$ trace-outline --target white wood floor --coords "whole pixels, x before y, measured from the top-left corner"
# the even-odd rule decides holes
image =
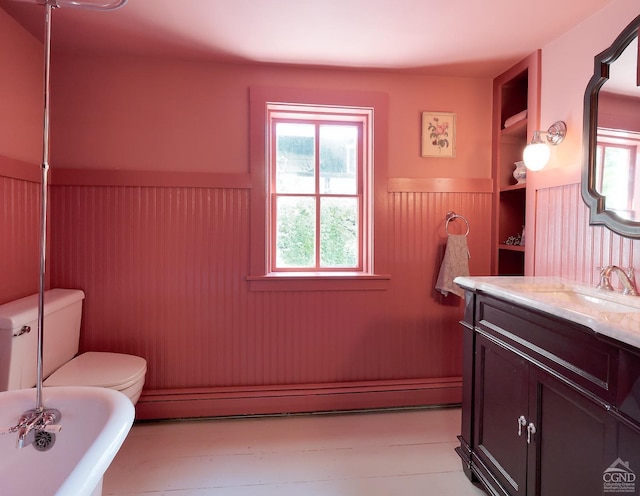
[[[485,496],[484,492],[470,483],[462,473],[460,460],[454,450],[460,430],[460,409],[426,409],[367,413],[334,414],[143,423],[136,424],[105,475],[103,495],[234,496],[473,496]]]

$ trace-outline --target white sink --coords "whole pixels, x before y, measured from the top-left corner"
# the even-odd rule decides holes
[[[512,289],[529,295],[533,298],[555,303],[559,305],[569,305],[587,308],[599,312],[624,313],[640,313],[640,297],[624,295],[617,292],[593,288],[577,284],[549,283],[543,282],[541,283],[519,283],[511,285]]]
[[[59,424],[62,428],[55,436],[55,441],[48,451],[37,451],[32,444],[22,448],[16,448],[17,434],[11,433],[0,436],[0,495],[54,495],[84,496],[101,494],[102,478],[130,430],[134,417],[133,403],[123,394],[106,388],[88,387],[43,387],[43,404],[46,409],[58,409],[62,415]],[[0,427],[7,428],[16,425],[21,415],[36,406],[36,389],[22,389],[0,392]]]
[[[640,313],[640,307],[632,306],[632,302],[624,302],[617,301],[616,295],[600,295],[588,294],[573,290],[558,290],[560,291],[538,292],[539,295],[544,295],[545,299],[553,300],[560,305],[568,304],[587,307],[600,312],[623,313]]]

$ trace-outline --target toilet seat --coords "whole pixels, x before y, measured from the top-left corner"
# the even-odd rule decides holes
[[[43,383],[44,386],[91,386],[104,387],[122,391],[144,380],[146,372],[146,360],[142,357],[118,353],[100,352],[87,352],[77,356],[52,373]]]

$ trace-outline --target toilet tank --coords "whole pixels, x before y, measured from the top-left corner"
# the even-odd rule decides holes
[[[0,306],[0,391],[35,387],[37,378],[38,295],[35,294]],[[78,353],[82,306],[84,291],[72,289],[53,289],[45,292],[44,305],[43,378],[48,376]]]

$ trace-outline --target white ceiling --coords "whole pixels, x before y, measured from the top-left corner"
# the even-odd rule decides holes
[[[127,5],[115,11],[99,12],[76,8],[60,8],[53,11],[53,48],[59,50],[98,53],[110,52],[141,55],[166,56],[226,62],[250,62],[410,71],[430,74],[494,77],[518,60],[541,47],[602,8],[611,0],[235,0],[129,0]],[[42,40],[44,7],[22,1],[0,0],[0,6]]]

